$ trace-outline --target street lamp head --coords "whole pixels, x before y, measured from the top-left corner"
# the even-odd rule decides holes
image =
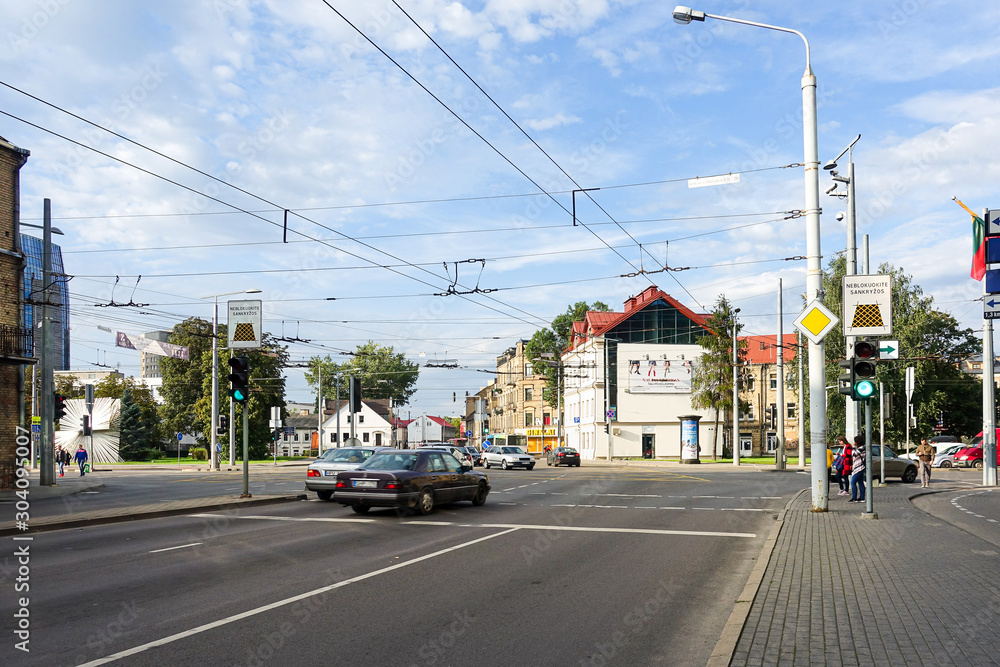
[[[255,288],[250,288],[252,289],[248,289],[244,290],[244,293],[251,294],[257,293],[261,293],[262,290]]]
[[[834,160],[830,160],[824,166],[824,170],[832,170],[836,168],[838,166],[836,161]]]
[[[697,21],[705,21],[706,16],[705,12],[701,11],[693,10],[689,7],[683,6],[676,6],[673,11],[672,16],[674,21],[679,24],[684,25],[689,24],[692,20]]]

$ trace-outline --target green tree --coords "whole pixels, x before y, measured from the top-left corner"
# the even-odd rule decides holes
[[[715,425],[712,452],[715,460],[720,419],[720,415],[731,411],[733,406],[733,334],[734,320],[737,337],[743,326],[737,319],[731,303],[724,296],[720,296],[705,324],[713,335],[699,337],[699,343],[706,351],[695,363],[692,378],[692,395],[691,402],[693,407],[713,410]],[[745,340],[737,344],[737,355],[739,364],[745,363],[747,352],[747,344]],[[730,434],[730,449],[738,438],[738,434]],[[738,376],[737,381],[742,383],[742,378]]]
[[[61,394],[69,399],[84,398],[85,392],[84,385],[76,376],[68,375],[61,375],[55,377],[54,381],[55,393]]]
[[[363,399],[392,399],[396,406],[405,404],[416,390],[415,385],[419,376],[419,365],[407,360],[403,353],[395,353],[393,346],[384,346],[369,340],[366,344],[358,345],[350,359],[340,364],[333,361],[329,355],[324,358],[314,357],[308,361],[309,367],[305,374],[306,381],[315,389],[320,368],[322,372],[323,397],[336,398],[336,374],[342,374],[339,384],[341,401],[348,398],[348,376],[352,374],[361,379]]]
[[[119,415],[119,457],[123,460],[138,460],[144,458],[147,451],[157,443],[150,441],[151,431],[151,424],[144,418],[142,405],[134,400],[131,388],[126,387],[121,398],[121,407]]]
[[[561,359],[564,350],[569,345],[573,322],[584,320],[588,311],[609,312],[610,308],[602,302],[596,301],[589,306],[584,300],[570,306],[553,320],[550,328],[539,329],[525,345],[524,354],[532,363],[533,372],[544,377],[547,382],[542,392],[545,402],[552,406],[557,406],[558,398],[555,390],[557,381],[558,366],[556,362]]]
[[[891,409],[885,410],[885,443],[905,443],[906,420],[905,367],[914,366],[915,384],[913,399],[917,428],[911,431],[911,441],[934,434],[933,429],[940,413],[950,434],[971,435],[981,430],[981,383],[958,370],[961,361],[981,351],[981,343],[970,328],[961,328],[952,316],[935,308],[933,300],[900,269],[883,263],[877,273],[892,276],[893,338],[899,340],[900,356],[899,361],[878,361],[876,378],[891,397]],[[846,266],[845,257],[839,256],[831,261],[823,282],[824,304],[842,319],[842,282]],[[827,386],[835,386],[842,370],[837,362],[847,356],[845,339],[840,326],[825,337]],[[827,416],[831,429],[827,439],[830,444],[845,424],[845,399],[831,390],[828,394]],[[873,425],[879,424],[879,403],[877,396],[872,402]]]
[[[211,359],[212,323],[198,318],[190,318],[175,325],[169,339],[170,343],[188,347],[189,359],[163,357],[159,360],[162,379],[160,394],[164,402],[159,408],[165,433],[179,433],[197,434],[200,430],[196,404],[203,398],[206,379],[211,383]],[[228,375],[220,368],[220,378]]]

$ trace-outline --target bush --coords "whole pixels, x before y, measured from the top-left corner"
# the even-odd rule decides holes
[[[208,460],[208,456],[207,449],[202,447],[198,447],[194,448],[191,448],[189,454],[190,458],[200,461],[204,461]]]

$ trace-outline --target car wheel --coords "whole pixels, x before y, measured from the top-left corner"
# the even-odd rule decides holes
[[[981,458],[980,460],[976,460],[971,466],[977,469],[982,469],[983,467],[983,461]]]
[[[434,497],[433,490],[428,487],[421,490],[415,509],[420,515],[426,515],[433,511],[434,505]]]
[[[362,504],[354,504],[351,506],[353,511],[360,514],[364,514],[368,512],[370,508],[370,506]]]
[[[317,495],[320,500],[327,501],[331,499],[333,495],[331,491],[316,491]]]
[[[579,462],[575,464],[576,467],[580,467],[581,464]]]
[[[951,468],[952,466],[952,462],[947,460],[946,460],[941,463],[940,467],[943,468]]]
[[[533,469],[534,465],[535,464],[533,464],[525,466],[527,467],[525,468],[530,471],[531,470]]]
[[[488,489],[485,482],[480,482],[476,493],[472,500],[473,505],[477,506],[481,506],[485,504],[488,493]]]
[[[916,467],[907,467],[902,476],[902,481],[905,483],[912,483],[916,480],[917,476],[917,471]]]
[[[547,459],[547,465],[550,466],[552,465],[552,463],[550,459]]]
[[[486,460],[484,460],[483,463],[483,465],[485,469],[489,469],[490,467],[490,462]]]
[[[506,459],[503,459],[501,462],[501,468],[505,470],[508,469],[508,463]]]

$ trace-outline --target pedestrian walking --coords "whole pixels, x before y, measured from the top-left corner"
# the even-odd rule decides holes
[[[841,448],[840,452],[833,461],[833,472],[839,488],[838,495],[849,495],[849,480],[851,464],[851,447],[845,436],[841,435],[837,437],[837,443]]]
[[[933,460],[935,452],[932,446],[926,442],[926,438],[921,438],[920,444],[916,449],[916,454],[920,471],[921,485],[923,489],[929,486],[931,474],[931,464]]]
[[[62,446],[57,446],[55,454],[55,458],[58,468],[58,477],[64,477],[64,465],[70,461],[69,453],[62,448]]]
[[[866,491],[865,481],[866,461],[866,445],[864,435],[856,435],[852,449],[851,481],[850,485],[851,491],[851,499],[847,502],[864,502]]]
[[[88,459],[88,454],[81,443],[75,453],[74,460],[77,464],[78,463],[80,471],[80,476],[85,476],[84,468],[85,470],[85,465]]]

